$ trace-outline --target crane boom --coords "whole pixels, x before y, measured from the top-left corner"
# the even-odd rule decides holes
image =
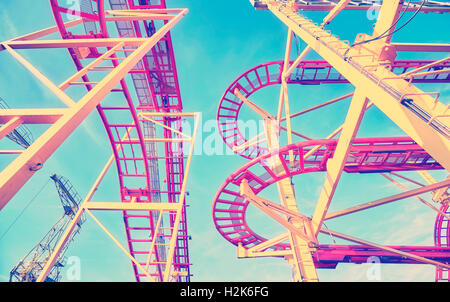
[[[50,177],[54,182],[64,210],[63,214],[42,239],[10,272],[10,282],[35,282],[40,274],[47,261],[67,226],[73,218],[82,200],[68,179],[58,175],[54,174]],[[66,262],[64,255],[73,239],[78,234],[85,219],[83,217],[77,224],[76,228],[65,245],[56,262],[46,279],[46,282],[58,282],[61,278],[61,269],[65,266]]]

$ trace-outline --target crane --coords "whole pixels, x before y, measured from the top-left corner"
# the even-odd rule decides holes
[[[6,136],[7,138],[21,146],[26,149],[31,145],[34,140],[32,134],[29,129],[25,126],[24,125],[20,125],[8,134]],[[0,99],[0,109],[9,109],[9,107],[7,103],[1,98]]]
[[[10,282],[35,282],[42,270],[64,231],[73,218],[77,211],[82,200],[68,179],[53,173],[50,177],[54,182],[64,210],[63,214],[42,239],[10,272]],[[50,273],[45,280],[47,282],[57,282],[61,280],[61,269],[65,266],[66,262],[64,255],[73,239],[81,231],[81,226],[85,220],[83,216],[78,222],[74,231],[64,247]]]

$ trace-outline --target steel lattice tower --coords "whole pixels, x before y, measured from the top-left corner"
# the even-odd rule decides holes
[[[56,26],[0,43],[0,52],[6,52],[22,64],[64,104],[66,108],[14,109],[0,109],[0,138],[4,137],[22,125],[42,124],[50,127],[24,151],[1,151],[19,155],[0,174],[0,209],[4,207],[33,174],[40,170],[47,160],[92,111],[96,110],[100,116],[111,144],[112,154],[73,218],[59,237],[37,280],[45,281],[76,230],[81,218],[93,219],[129,258],[137,281],[190,281],[190,267],[185,192],[198,119],[197,114],[183,112],[174,52],[170,32],[173,27],[188,13],[188,9],[168,9],[164,0],[81,0],[74,4],[66,1],[50,0],[50,7],[55,18]],[[75,74],[58,84],[54,83],[18,52],[18,50],[58,49],[67,50],[74,64]],[[114,163],[117,169],[120,197],[119,201],[97,202],[91,200],[108,170]],[[126,237],[126,247],[93,215],[97,211],[117,211],[123,214]],[[83,87],[87,90],[81,98],[75,99],[73,91],[78,87]],[[62,39],[46,40],[52,33],[59,33]],[[185,131],[185,122],[194,125]]]
[[[10,282],[34,282],[37,280],[55,248],[56,244],[60,241],[63,233],[79,209],[82,199],[73,187],[69,180],[62,176],[54,174],[50,177],[54,181],[64,212],[63,214],[39,243],[14,267],[10,273]],[[70,244],[81,230],[81,227],[85,219],[83,216],[78,222],[66,243],[59,254],[56,262],[45,279],[46,282],[58,282],[61,278],[61,269],[65,266],[66,260],[64,256]]]

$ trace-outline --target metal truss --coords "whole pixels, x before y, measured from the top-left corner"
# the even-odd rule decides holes
[[[71,236],[78,221],[84,214],[95,221],[129,258],[137,281],[189,281],[191,276],[189,257],[185,192],[196,129],[188,134],[184,128],[185,121],[197,126],[198,119],[195,113],[183,113],[170,30],[188,13],[188,9],[167,9],[164,1],[109,0],[109,11],[103,0],[84,1],[77,11],[62,1],[51,0],[50,5],[56,21],[56,26],[0,43],[0,51],[7,52],[23,65],[55,95],[64,104],[66,108],[16,109],[0,110],[1,133],[8,134],[20,125],[45,124],[50,126],[27,150],[15,152],[19,156],[0,173],[0,209],[4,207],[16,193],[83,121],[92,111],[97,110],[105,127],[112,148],[113,154],[62,236],[37,281],[44,281],[57,261],[59,254]],[[77,70],[73,75],[58,84],[54,83],[21,55],[19,50],[67,49]],[[119,179],[120,201],[95,202],[91,200],[107,171],[115,162]],[[101,210],[122,212],[128,246],[123,246],[96,217],[94,213]],[[88,91],[79,99],[74,99],[69,92],[83,86]],[[47,35],[60,32],[61,40],[46,40]],[[129,80],[137,93],[131,94]],[[121,103],[113,95],[120,95]]]
[[[279,1],[263,0],[251,2],[256,9],[269,11],[288,27],[287,43],[284,60],[258,65],[239,76],[226,90],[220,102],[217,115],[218,127],[225,143],[238,154],[251,160],[228,178],[219,189],[213,204],[213,220],[218,231],[227,240],[238,247],[238,257],[283,257],[292,265],[294,281],[318,281],[317,268],[335,268],[339,262],[361,263],[371,256],[380,256],[383,263],[425,263],[437,266],[437,280],[448,279],[450,252],[448,244],[448,195],[449,179],[437,182],[426,170],[450,169],[450,133],[449,106],[442,103],[437,92],[423,92],[415,83],[450,83],[449,57],[434,61],[396,61],[397,52],[407,51],[444,53],[450,51],[450,44],[412,43],[391,43],[399,15],[406,11],[421,12],[449,12],[450,4],[441,2],[403,2],[396,0],[384,0],[378,8],[379,16],[372,35],[359,34],[352,44],[324,28],[343,10],[365,10],[373,8],[373,4],[359,1]],[[436,247],[385,246],[324,228],[324,221],[409,198],[414,197],[437,213],[435,232]],[[328,209],[343,173],[379,173],[405,192],[330,213]],[[351,100],[344,123],[322,139],[314,139],[299,129],[293,129],[291,119],[345,100]],[[324,102],[296,113],[290,113],[288,84],[334,84],[347,83],[354,85],[355,91]],[[326,176],[314,213],[309,218],[299,212],[291,177],[311,172],[324,172]],[[372,107],[377,107],[410,137],[356,138],[363,116]],[[246,215],[249,205],[253,205],[286,229],[286,233],[267,239],[254,232],[247,223]],[[272,115],[251,98],[254,93],[271,85],[281,86],[277,112]],[[244,106],[254,111],[264,122],[265,130],[256,136],[247,138],[244,129],[240,129],[239,114]],[[320,232],[358,245],[320,245],[318,238]],[[278,188],[280,204],[263,198],[258,194],[275,183]],[[305,17],[300,11],[319,10],[329,11],[320,25]],[[308,44],[295,61],[290,60],[294,35]],[[416,171],[429,183],[424,185],[397,172]],[[420,187],[410,190],[393,178],[398,177]],[[443,205],[437,207],[420,196],[427,192],[432,192],[434,202]],[[322,57],[323,61],[304,60],[312,50]],[[288,146],[280,146],[281,134],[288,141]]]
[[[14,267],[10,273],[10,282],[35,282],[41,274],[43,269],[54,249],[55,245],[59,242],[64,231],[71,222],[76,213],[79,209],[81,198],[75,190],[69,180],[62,176],[54,174],[50,177],[55,183],[64,212],[60,218],[39,243]],[[81,227],[85,220],[83,215],[74,226],[74,228],[66,242],[62,247],[57,259],[44,280],[47,282],[59,282],[61,279],[61,270],[66,264],[65,253],[77,234],[81,231]]]

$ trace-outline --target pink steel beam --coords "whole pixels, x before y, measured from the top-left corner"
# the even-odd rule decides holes
[[[122,82],[120,91],[124,93],[126,104],[116,107],[97,107],[111,142],[116,160],[122,201],[128,201],[132,198],[136,198],[138,202],[152,201],[156,203],[155,196],[160,195],[167,195],[168,202],[177,202],[180,194],[182,181],[184,176],[184,159],[181,142],[177,144],[170,142],[173,132],[165,130],[163,135],[167,141],[164,145],[165,155],[161,158],[165,160],[167,189],[153,188],[151,182],[155,176],[150,164],[154,167],[156,161],[155,156],[149,153],[150,144],[145,143],[145,136],[149,129],[144,130],[145,122],[141,125],[137,117],[136,110],[150,111],[181,112],[182,107],[175,62],[170,32],[157,43],[157,44],[130,73],[133,78],[140,102],[135,109],[126,84]],[[109,37],[105,23],[103,1],[93,1],[97,6],[98,15],[91,12],[78,12],[90,20],[85,26],[87,31],[91,30],[89,34],[74,34],[64,27],[62,20],[62,14],[68,13],[67,8],[59,6],[57,1],[51,0],[52,8],[62,36],[67,39],[80,38],[92,39]],[[144,240],[135,231],[144,229],[154,236],[156,220],[152,214],[136,217],[124,210],[124,219],[129,251],[133,257],[144,254],[135,248],[134,244]],[[185,276],[179,276],[177,281],[190,281],[190,276],[186,211],[184,206],[182,213],[179,234],[176,244],[174,263],[175,270],[187,272]],[[141,34],[139,22],[125,22],[128,28],[120,28],[117,22],[119,34],[138,38],[151,36],[161,24],[156,25],[154,21],[143,21],[144,27],[153,29]],[[122,0],[111,2],[112,9],[158,9],[164,13],[171,11],[166,9],[164,1],[157,5],[141,5],[131,1]],[[155,247],[154,252],[156,256],[155,264],[158,278],[162,281],[165,263],[162,251]],[[70,53],[78,71],[83,68],[83,60],[75,50],[71,49]],[[163,124],[171,128],[175,128],[182,118],[164,118]],[[123,116],[128,116],[129,122],[125,123],[118,123],[113,121],[111,116],[118,112]],[[146,276],[139,273],[135,263],[132,263],[137,282]],[[132,140],[130,134],[124,141],[122,137],[125,131],[138,135],[139,140]],[[90,47],[90,52],[87,58],[99,56],[98,50]],[[83,81],[88,90],[92,89],[89,79],[84,75]],[[175,223],[175,215],[169,215],[169,224],[172,229]],[[136,79],[140,76],[145,82],[138,87]],[[132,182],[144,184],[136,187],[126,185]],[[117,146],[130,146],[126,148],[121,148],[119,154]],[[136,218],[141,218],[141,222],[136,225]],[[148,227],[141,226],[146,219]],[[168,24],[166,19],[162,24]]]
[[[448,219],[444,215],[440,214],[436,217],[435,227],[435,231],[434,238],[436,247],[446,248],[450,248],[450,224]],[[449,270],[444,268],[436,267],[436,281],[445,281],[450,282]],[[450,208],[447,199],[447,203],[443,203],[440,209],[440,211],[450,216]]]
[[[218,126],[219,131],[226,145],[232,149],[236,146],[246,143],[249,140],[243,135],[238,126],[239,115],[243,102],[235,96],[234,92],[236,88],[247,98],[261,89],[273,85],[280,85],[284,62],[282,61],[275,61],[266,63],[253,67],[242,74],[235,80],[231,84],[226,90],[220,101],[217,114]],[[302,61],[292,73],[287,82],[289,84],[312,85],[349,83],[346,79],[326,61],[318,61]],[[432,61],[408,60],[400,60],[394,62],[389,69],[396,74],[402,74],[434,62]],[[419,83],[450,83],[450,73],[442,73],[435,75],[425,75],[420,77],[414,78],[412,82]],[[267,148],[257,145],[235,151],[240,155],[246,158],[251,159],[267,152]],[[423,70],[428,71],[446,69],[450,67],[450,62],[445,62]]]
[[[297,10],[310,11],[329,11],[333,9],[339,1],[319,0],[295,0],[295,5]],[[424,4],[421,10],[422,13],[436,12],[441,13],[450,12],[450,2],[438,1],[429,1]],[[367,10],[374,9],[374,2],[370,1],[358,0],[351,0],[344,9],[347,10]],[[422,1],[412,1],[403,4],[406,11],[415,11],[422,3]],[[262,10],[267,9],[267,5],[266,5],[259,0],[249,0],[255,8]]]
[[[146,58],[146,75],[154,96],[154,108],[148,107],[147,104],[141,103],[138,109],[143,110],[158,110],[164,112],[182,112],[183,108],[182,104],[172,40],[169,32],[158,44]],[[183,144],[167,142],[164,145],[166,173],[166,182],[169,202],[178,202],[184,175]],[[175,269],[188,272],[186,277],[179,276],[177,281],[190,281],[190,265],[188,247],[188,241],[186,208],[183,208],[178,239],[174,257]],[[142,1],[136,1],[128,0],[129,9],[166,9],[166,2],[163,0],[157,5],[152,1],[147,1],[149,4],[142,4]],[[163,123],[166,127],[173,128],[178,128],[181,118],[165,118]],[[151,29],[145,34],[150,36],[157,26],[154,21],[145,24],[145,28]],[[174,133],[164,128],[164,137],[168,139],[182,137],[173,137]],[[170,216],[170,227],[174,227],[174,216]],[[135,27],[137,38],[142,35],[137,27]]]
[[[421,262],[403,257],[392,253],[361,245],[320,245],[313,256],[317,268],[323,268],[334,269],[340,263],[357,263],[355,264],[367,263],[370,256],[378,257],[380,263],[411,264],[420,264]],[[442,262],[448,262],[450,259],[450,247],[420,246],[387,246],[390,248],[406,252],[429,259]]]
[[[282,179],[305,173],[326,171],[326,166],[328,159],[332,158],[336,147],[337,140],[329,140],[323,139],[300,142],[280,148],[275,154],[279,156],[282,165],[276,172],[268,166],[267,161],[273,154],[268,153],[250,161],[228,177],[215,196],[212,210],[213,220],[218,231],[225,239],[235,245],[241,244],[245,247],[251,247],[266,241],[266,239],[255,233],[248,225],[246,221],[246,212],[249,202],[240,195],[240,186],[243,179],[247,179],[249,184],[256,195],[270,185]],[[350,155],[344,169],[348,173],[375,173],[393,171],[434,170],[443,168],[411,139],[406,137],[396,137],[392,138],[356,138],[350,150]],[[295,166],[289,167],[289,151],[293,151]],[[315,146],[321,146],[305,160],[304,155]],[[290,246],[287,244],[277,244],[276,248],[284,249]],[[262,174],[255,171],[267,171]]]

